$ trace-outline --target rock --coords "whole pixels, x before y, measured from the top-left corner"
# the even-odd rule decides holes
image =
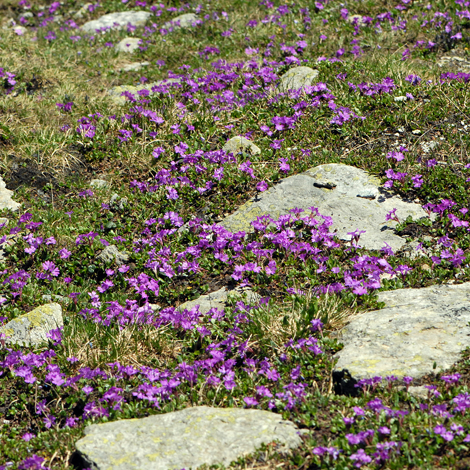
[[[162,80],[148,84],[143,84],[136,86],[127,85],[112,87],[108,92],[115,104],[122,105],[128,101],[125,96],[121,96],[123,92],[127,91],[135,95],[136,99],[139,99],[138,91],[143,90],[148,90],[152,94],[154,93],[151,88],[157,87],[161,87],[178,85],[182,80],[178,78],[170,78],[168,79]]]
[[[20,206],[20,204],[12,200],[11,198],[13,191],[6,189],[6,185],[3,179],[0,176],[0,210],[8,209],[13,211],[17,211]]]
[[[280,81],[279,90],[282,92],[287,92],[288,90],[295,89],[295,90],[306,87],[311,85],[314,79],[319,75],[319,71],[305,66],[299,66],[291,69],[282,76]]]
[[[397,102],[406,102],[408,98],[406,97],[408,96],[396,96],[395,98],[394,96],[394,101]]]
[[[437,63],[438,67],[444,67],[448,69],[454,69],[458,71],[466,73],[470,73],[470,61],[466,60],[466,58],[461,57],[457,55],[450,56],[444,56],[439,59]]]
[[[358,15],[357,14],[349,16],[348,17],[346,21],[349,23],[354,24],[361,25],[363,21],[362,18],[363,18],[362,15]]]
[[[106,263],[111,263],[114,261],[120,266],[128,261],[129,257],[126,253],[120,252],[116,246],[117,245],[109,245],[96,257]]]
[[[120,41],[115,47],[116,51],[119,52],[133,53],[135,51],[139,49],[139,45],[142,44],[142,39],[138,38],[128,37]]]
[[[429,398],[429,390],[423,385],[421,386],[409,386],[408,391],[408,393],[416,398],[425,399]]]
[[[98,29],[108,27],[106,28],[121,29],[127,27],[128,23],[134,26],[141,26],[145,24],[151,15],[151,13],[143,11],[127,11],[125,12],[120,12],[107,14],[96,20],[89,21],[82,25],[81,29],[86,32],[93,33]]]
[[[340,239],[349,241],[352,237],[346,233],[358,230],[367,230],[360,238],[359,244],[368,249],[378,250],[388,243],[395,252],[404,245],[406,240],[394,233],[395,221],[386,221],[386,214],[396,208],[398,218],[403,221],[409,216],[416,220],[428,216],[419,204],[406,202],[386,192],[379,186],[380,181],[363,170],[342,164],[328,164],[319,166],[300,174],[286,178],[269,190],[254,197],[220,223],[231,232],[242,231],[254,231],[250,223],[259,216],[269,214],[276,219],[281,215],[296,207],[306,210],[310,207],[316,207],[323,216],[332,216],[333,222],[330,231],[336,230],[336,234]]]
[[[46,295],[42,295],[42,297],[43,301],[51,303],[53,298],[54,300],[54,301],[59,303],[63,303],[67,304],[69,302],[69,298],[59,295],[54,295],[44,294]]]
[[[12,320],[0,328],[0,334],[5,335],[5,342],[25,346],[31,345],[35,346],[48,341],[47,334],[50,330],[59,328],[63,326],[62,309],[60,305],[56,303],[50,303],[36,308],[30,312]]]
[[[26,28],[22,26],[17,26],[13,28],[14,33],[20,36],[21,36],[28,32],[27,28]]]
[[[232,153],[235,155],[242,152],[250,153],[252,155],[257,155],[261,153],[261,149],[243,136],[236,136],[227,141],[225,145],[223,146],[223,150],[228,153]]]
[[[207,313],[212,308],[216,308],[220,310],[224,309],[227,305],[229,300],[234,297],[242,297],[246,296],[246,302],[252,304],[253,304],[259,301],[261,297],[250,289],[241,290],[241,289],[228,290],[225,286],[217,291],[201,296],[195,300],[186,302],[177,307],[181,311],[185,309],[189,310],[199,304],[199,313]]]
[[[83,464],[97,470],[111,469],[116,470],[144,470],[195,469],[203,465],[228,465],[239,457],[252,453],[262,445],[276,441],[281,444],[281,450],[293,449],[301,444],[299,432],[292,422],[283,420],[281,416],[267,411],[234,408],[220,409],[203,406],[199,406],[164,414],[155,415],[140,419],[124,420],[92,425],[85,427],[85,437],[76,442],[76,447],[83,460]]]
[[[470,345],[470,282],[458,285],[446,285],[415,289],[403,289],[378,293],[378,300],[387,304],[383,310],[366,312],[353,320],[344,328],[339,339],[345,347],[334,356],[339,359],[334,370],[347,369],[354,378],[359,379],[368,377],[394,375],[400,377],[407,376],[418,378],[432,372],[440,372],[450,368],[460,359],[462,351]]]
[[[97,189],[100,189],[105,188],[109,186],[109,182],[105,180],[101,179],[94,179],[90,181],[90,187]]]
[[[124,66],[120,69],[121,71],[122,72],[137,71],[151,64],[150,63],[150,62],[145,61],[143,62],[135,62]]]
[[[192,13],[188,13],[179,16],[168,22],[163,25],[163,28],[167,29],[171,28],[176,29],[183,28],[187,28],[195,24],[198,20],[198,16]]]
[[[122,198],[120,198],[118,194],[114,193],[111,197],[110,202],[109,200],[109,205],[112,210],[124,210],[128,202],[128,200],[126,197]]]
[[[419,135],[423,132],[421,130],[417,129],[416,129],[412,131],[412,134],[415,135]]]
[[[431,141],[429,142],[423,142],[420,144],[422,149],[423,153],[428,153],[439,145],[440,144],[436,141]]]

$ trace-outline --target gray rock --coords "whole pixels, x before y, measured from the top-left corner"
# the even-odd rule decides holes
[[[236,289],[229,291],[225,286],[217,291],[201,296],[195,300],[186,302],[177,307],[181,311],[185,309],[189,310],[199,304],[199,312],[206,313],[212,308],[216,308],[220,310],[224,309],[227,305],[229,300],[234,297],[246,298],[246,302],[252,304],[256,303],[261,297],[249,289]]]
[[[301,444],[299,432],[293,423],[272,412],[258,410],[229,408],[221,409],[199,406],[179,411],[137,419],[95,424],[85,427],[85,436],[76,443],[76,448],[84,458],[84,464],[95,470],[111,469],[116,470],[146,470],[195,469],[203,465],[228,465],[237,458],[254,452],[262,445],[276,441],[281,444],[281,450],[293,449]]]
[[[220,224],[232,232],[241,231],[254,231],[250,223],[259,216],[268,214],[276,219],[281,215],[296,207],[306,210],[310,207],[316,207],[323,216],[332,216],[333,224],[330,228],[341,240],[351,240],[351,236],[346,233],[357,230],[367,230],[360,238],[359,245],[369,249],[380,249],[387,243],[396,251],[404,245],[406,240],[394,233],[395,221],[386,221],[386,214],[396,207],[398,219],[403,220],[410,216],[417,220],[428,216],[419,204],[406,202],[382,190],[379,185],[380,181],[363,170],[342,164],[327,164],[310,169],[304,173],[289,177],[267,191],[256,196],[243,205],[234,213],[223,220]]]
[[[90,187],[97,189],[100,189],[105,188],[109,186],[109,182],[105,180],[101,179],[94,179],[90,181]]]
[[[138,38],[129,37],[122,39],[115,47],[116,51],[119,52],[132,53],[139,49],[139,45],[142,44],[142,39]]]
[[[261,149],[249,140],[242,136],[236,136],[227,141],[225,145],[223,146],[223,150],[228,153],[232,153],[235,155],[241,152],[249,153],[252,155],[257,155],[261,153]]]
[[[470,345],[470,282],[458,285],[449,285],[435,286],[419,289],[402,289],[379,293],[379,301],[385,302],[386,307],[378,311],[367,312],[353,320],[341,333],[340,340],[345,346],[336,356],[338,362],[334,368],[338,370],[347,369],[354,378],[359,379],[368,377],[393,375],[401,377],[406,376],[418,378],[428,373],[443,371],[453,366],[461,357],[461,352]],[[432,368],[435,362],[436,369]]]
[[[419,386],[409,386],[408,391],[408,393],[416,398],[423,399],[427,399],[429,396],[429,390],[423,385]]]
[[[138,99],[139,99],[138,91],[143,90],[148,90],[150,93],[150,95],[153,94],[152,88],[155,87],[168,85],[171,86],[179,84],[182,80],[178,78],[167,78],[169,79],[162,80],[148,84],[143,84],[136,86],[128,85],[118,86],[111,88],[108,92],[112,100],[115,104],[122,105],[128,101],[125,96],[121,96],[123,92],[127,91],[131,93]]]
[[[431,141],[429,142],[423,142],[420,144],[422,149],[423,153],[429,153],[440,144],[436,141]]]
[[[109,245],[96,257],[106,263],[110,263],[115,261],[117,265],[121,265],[125,263],[129,260],[129,256],[125,253],[119,251],[116,245]]]
[[[198,15],[191,13],[186,13],[175,18],[170,21],[165,23],[163,26],[165,29],[174,28],[172,29],[186,28],[190,27],[198,21]]]
[[[114,29],[121,29],[127,27],[128,23],[134,26],[141,26],[145,24],[152,14],[144,11],[127,11],[125,12],[120,12],[107,14],[96,20],[89,21],[82,25],[81,29],[86,32],[93,33],[98,29],[105,27],[110,27]]]
[[[451,56],[444,56],[439,59],[437,63],[438,67],[443,67],[449,69],[455,69],[462,72],[469,73],[470,71],[470,62],[464,58],[457,55]]]
[[[31,345],[35,346],[48,341],[47,334],[50,330],[59,328],[63,326],[62,309],[60,305],[56,303],[51,303],[36,308],[30,312],[12,320],[0,328],[0,334],[5,335],[5,342],[25,346]]]
[[[397,102],[406,102],[408,98],[406,97],[408,96],[396,96],[395,98],[394,96],[394,101]]]
[[[8,209],[13,211],[17,211],[20,206],[20,204],[12,200],[11,198],[13,191],[6,189],[6,185],[3,179],[0,176],[0,210]]]
[[[279,90],[283,92],[287,92],[289,90],[294,89],[296,90],[307,86],[311,86],[314,79],[319,75],[319,71],[305,66],[299,66],[291,69],[282,76],[279,86]]]
[[[59,303],[63,303],[67,304],[69,302],[69,298],[59,295],[55,295],[44,294],[42,297],[43,301],[48,302],[52,302],[52,300]]]
[[[27,33],[29,31],[23,26],[16,26],[12,28],[15,33],[16,34],[20,36],[21,36]]]
[[[125,198],[120,198],[118,194],[114,193],[111,197],[110,201],[109,202],[110,208],[113,210],[124,210],[124,209],[128,203],[128,199],[124,197]]]
[[[150,62],[145,61],[143,62],[137,62],[131,63],[122,67],[121,70],[122,72],[137,71],[151,64],[150,63]]]

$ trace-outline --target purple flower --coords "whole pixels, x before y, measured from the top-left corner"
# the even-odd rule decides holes
[[[22,437],[23,440],[27,442],[28,442],[37,436],[34,435],[36,434],[29,433],[25,433]]]
[[[255,406],[259,404],[259,403],[255,398],[251,397],[246,397],[243,399],[247,406]]]
[[[360,468],[362,465],[370,463],[373,459],[365,453],[364,449],[359,449],[356,453],[351,455],[349,458],[356,463],[354,463],[355,468]]]
[[[256,187],[258,191],[263,192],[267,190],[268,186],[266,182],[264,181],[260,181],[257,185]]]

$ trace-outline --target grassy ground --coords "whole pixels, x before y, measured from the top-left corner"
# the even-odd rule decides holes
[[[274,410],[306,430],[302,447],[288,455],[277,453],[274,445],[233,464],[236,468],[470,468],[467,392],[470,368],[466,353],[453,370],[411,382],[431,386],[427,400],[412,396],[404,379],[385,378],[349,388],[332,379],[332,355],[341,349],[335,334],[353,316],[378,307],[376,291],[469,281],[468,75],[436,65],[442,55],[468,59],[470,17],[463,2],[306,2],[283,4],[279,2],[213,1],[203,4],[103,1],[91,6],[79,20],[72,15],[84,5],[68,0],[61,3],[1,1],[0,18],[8,28],[0,30],[0,161],[3,178],[22,207],[19,213],[4,213],[9,220],[1,234],[14,237],[1,268],[1,319],[4,323],[46,302],[43,296],[61,296],[65,325],[44,348],[1,347],[0,357],[0,468],[74,468],[74,443],[91,422],[141,417],[197,405],[252,407]],[[397,232],[428,249],[429,256],[411,257],[406,252],[370,252],[327,236],[327,221],[309,211],[250,234],[225,234],[216,224],[258,192],[286,177],[323,163],[342,163],[368,170],[405,198],[417,201],[436,214],[434,223],[401,219]],[[177,312],[174,307],[222,287],[249,286],[264,298],[255,308],[236,298],[225,312]],[[76,27],[105,13],[137,9],[154,12],[146,27],[87,35]],[[297,64],[319,69],[316,86],[301,93],[280,93],[275,87],[283,73]],[[115,86],[146,84],[176,75],[181,83],[116,105],[106,91]],[[226,155],[221,149],[228,138],[243,134],[261,148],[261,154]],[[201,22],[194,28],[170,31],[161,28],[167,20],[186,12],[197,12]],[[97,257],[107,244],[114,244],[129,257],[124,266],[102,263]],[[143,38],[141,49],[131,56],[117,53],[113,46],[127,36]],[[144,61],[152,65],[135,72],[120,72],[125,64]],[[107,188],[89,188],[92,178],[106,178]],[[7,21],[26,26],[25,34],[16,34]],[[366,18],[354,24],[352,14]]]

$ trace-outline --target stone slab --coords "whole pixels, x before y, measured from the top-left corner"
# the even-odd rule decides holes
[[[283,92],[287,92],[289,90],[296,90],[307,86],[311,86],[316,77],[319,75],[319,71],[305,66],[299,66],[291,69],[282,76],[279,86],[279,90]]]
[[[253,304],[260,300],[261,297],[250,289],[239,289],[229,290],[225,287],[206,295],[200,296],[198,299],[186,302],[177,307],[180,311],[185,309],[189,310],[198,305],[199,307],[199,312],[204,314],[214,307],[220,310],[224,309],[227,305],[230,298],[234,297],[245,298],[246,303]]]
[[[3,339],[8,343],[24,346],[34,345],[35,346],[48,341],[47,335],[52,329],[56,329],[63,326],[62,308],[58,303],[50,303],[36,308],[30,312],[16,318],[0,328],[0,334],[5,336]]]
[[[379,301],[385,302],[386,307],[380,310],[367,312],[353,320],[341,333],[339,340],[344,344],[344,348],[336,354],[337,362],[335,370],[347,369],[354,378],[359,379],[368,377],[394,375],[398,377],[409,376],[418,378],[428,373],[444,371],[456,363],[460,358],[460,353],[470,345],[470,282],[458,285],[449,285],[435,286],[419,289],[403,289],[378,293]],[[436,369],[432,368],[436,362]]]
[[[76,443],[77,450],[81,454],[85,464],[94,470],[166,470],[195,469],[203,465],[228,465],[239,457],[252,453],[262,445],[276,441],[280,443],[285,450],[296,448],[301,442],[299,432],[293,423],[272,412],[258,410],[229,408],[221,409],[202,406],[164,414],[156,415],[141,419],[125,420],[92,425],[85,428],[85,436]]]
[[[132,53],[139,49],[140,44],[142,44],[142,40],[140,38],[128,37],[123,39],[115,46],[116,52]]]
[[[227,153],[231,153],[235,155],[241,152],[245,152],[253,155],[257,155],[261,153],[261,149],[254,144],[254,143],[242,136],[237,136],[228,140],[223,147],[223,150]]]
[[[367,230],[361,235],[359,245],[369,249],[381,249],[387,242],[395,252],[405,244],[406,240],[394,233],[395,221],[386,221],[386,214],[396,207],[398,219],[404,220],[411,215],[415,220],[428,216],[419,204],[407,202],[393,196],[380,188],[380,181],[363,170],[342,164],[327,164],[310,169],[304,173],[289,177],[267,191],[254,197],[221,222],[224,227],[233,232],[242,231],[254,231],[250,223],[259,216],[268,214],[276,219],[293,208],[301,208],[307,211],[308,207],[316,207],[322,215],[332,217],[334,223],[330,228],[341,240],[351,240],[351,236],[346,233],[357,230]]]
[[[85,23],[81,28],[85,32],[93,33],[97,30],[104,27],[110,27],[114,29],[121,29],[127,27],[128,23],[134,26],[141,26],[145,24],[152,14],[144,11],[128,11],[126,12],[119,12],[106,14],[97,19]]]

